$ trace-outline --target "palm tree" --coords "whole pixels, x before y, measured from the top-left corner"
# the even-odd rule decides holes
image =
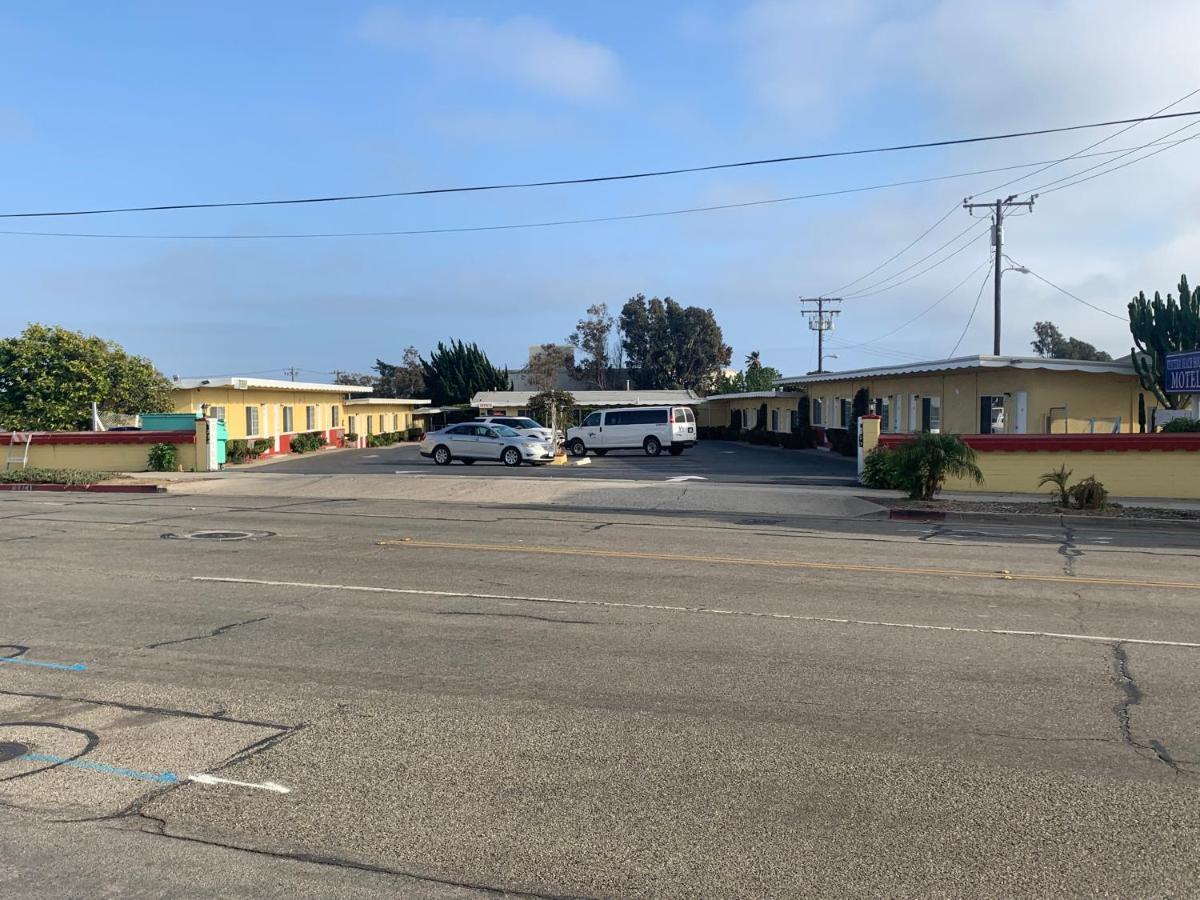
[[[753,351],[745,357],[745,366],[747,370],[753,370],[761,367],[760,351]]]
[[[948,476],[968,479],[979,485],[983,482],[983,475],[977,464],[975,452],[955,435],[927,433],[922,433],[914,440],[901,445],[897,450],[896,469],[911,499],[930,500],[939,492]]]

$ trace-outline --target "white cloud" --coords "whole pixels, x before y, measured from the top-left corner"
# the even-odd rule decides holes
[[[522,15],[499,21],[489,21],[483,18],[439,15],[415,16],[393,7],[382,7],[369,11],[358,24],[357,34],[362,40],[381,46],[425,54],[436,62],[459,69],[473,69],[484,74],[499,75],[534,91],[575,101],[600,102],[612,100],[619,94],[621,83],[620,63],[614,53],[603,45],[563,33],[544,20]]]

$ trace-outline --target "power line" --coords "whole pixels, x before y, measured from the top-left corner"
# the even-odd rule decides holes
[[[0,235],[14,236],[138,240],[256,240],[409,236],[531,229],[645,219],[772,205],[944,181],[1043,165],[1045,160],[980,170],[797,195],[750,201],[622,215],[537,222],[388,231],[245,234],[176,234],[53,232],[14,230],[0,230]],[[1163,150],[1192,139],[1188,138],[1168,143]],[[1113,150],[1091,155],[1109,155],[1122,153],[1126,150]]]
[[[0,218],[22,218],[75,216],[182,210],[328,203],[442,194],[477,192],[613,182],[795,162],[981,143],[1107,127],[1117,125],[1200,115],[1200,110],[1007,133],[857,149],[803,154],[707,165],[578,178],[420,189],[403,191],[267,200],[187,203],[14,213],[0,213]]]
[[[902,269],[878,281],[848,295],[851,298],[862,295],[869,295],[873,293],[877,293],[874,289],[909,271],[937,254],[969,232],[978,228],[979,223],[974,222],[934,250]]]
[[[859,344],[843,345],[847,349],[854,349],[865,346],[875,344],[897,333],[922,318],[959,290],[962,286],[983,268],[991,264],[991,260],[986,260],[970,271],[962,280],[919,313],[890,331],[874,339],[863,342]]]
[[[1086,182],[1119,170],[1159,154],[1170,147],[1164,147],[1106,170],[1054,187],[1049,188],[1045,193],[1051,193]],[[1200,135],[1194,135],[1188,138],[1178,141],[1176,145],[1200,138]]]
[[[989,265],[988,271],[980,284],[979,290],[969,318],[958,340],[946,358],[953,358],[956,352],[964,339],[979,306],[983,291],[991,274],[993,266]]]
[[[1128,322],[1127,317],[1113,313],[1079,297],[1045,278],[1036,272],[1030,269],[1026,266],[1021,266],[1022,270],[1063,294],[1096,311],[1123,322]],[[1015,261],[1011,260],[1016,265]]]
[[[839,294],[855,284],[874,274],[908,251],[949,218],[959,208],[956,202],[946,213],[906,246],[892,256],[885,260],[874,268],[855,279],[828,292],[825,294]]]
[[[946,256],[927,267],[894,284],[866,294],[861,294],[846,299],[860,300],[883,293],[910,282],[947,262],[970,247],[986,234],[986,230],[981,232]]]
[[[1180,98],[1154,112],[1146,119],[1135,121],[1123,128],[1083,148],[1076,153],[1062,159],[1050,162],[1034,172],[1024,175],[983,191],[977,192],[976,196],[982,194],[990,194],[1037,175],[1071,159],[1082,158],[1085,153],[1123,134],[1156,116],[1194,96],[1200,92],[1199,87]]]

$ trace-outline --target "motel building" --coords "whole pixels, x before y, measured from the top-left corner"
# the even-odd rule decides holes
[[[173,409],[225,420],[229,440],[269,440],[272,446],[268,454],[289,452],[293,435],[309,432],[320,432],[331,446],[343,446],[345,434],[355,434],[362,445],[368,435],[406,430],[414,425],[414,411],[429,404],[428,400],[368,397],[373,389],[366,387],[231,376],[176,379],[172,386]]]
[[[798,424],[800,403],[808,403],[810,424],[817,428],[856,428],[852,413],[853,399],[860,388],[868,391],[871,411],[880,416],[882,433],[944,432],[962,434],[1100,434],[1137,432],[1139,394],[1145,393],[1128,358],[1107,362],[1000,356],[969,356],[892,366],[781,378],[775,385],[784,390],[710,396],[700,424],[756,428],[765,403],[767,430],[788,432]],[[1146,393],[1147,421],[1152,415],[1154,396]]]

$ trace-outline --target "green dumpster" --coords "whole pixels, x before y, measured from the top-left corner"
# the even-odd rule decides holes
[[[153,431],[194,431],[197,417],[194,413],[145,413],[140,415],[141,426],[142,430]]]

